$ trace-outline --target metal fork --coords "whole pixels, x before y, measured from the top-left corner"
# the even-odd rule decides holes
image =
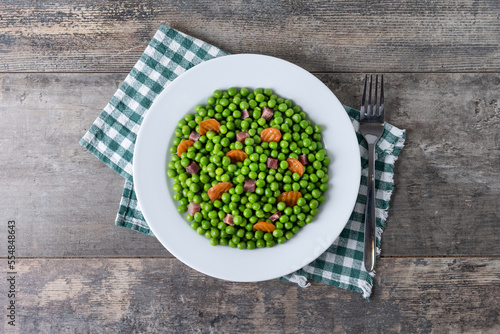
[[[360,131],[367,142],[369,154],[369,162],[367,192],[367,199],[365,213],[364,244],[364,261],[365,269],[369,272],[373,271],[375,266],[375,229],[376,225],[375,206],[375,181],[374,177],[375,171],[375,146],[383,133],[384,129],[384,98],[383,75],[381,75],[380,88],[380,97],[379,108],[377,106],[378,73],[375,78],[375,93],[372,105],[372,91],[373,75],[370,75],[369,85],[368,100],[366,104],[366,95],[367,91],[368,75],[365,76],[364,87],[360,111]]]

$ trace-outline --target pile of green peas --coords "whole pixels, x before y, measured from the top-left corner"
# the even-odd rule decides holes
[[[215,90],[212,96],[208,97],[205,105],[197,105],[195,113],[188,114],[178,122],[170,152],[173,153],[168,163],[167,176],[173,178],[174,199],[179,202],[178,213],[185,214],[191,202],[200,204],[201,210],[192,216],[188,213],[186,217],[195,231],[209,239],[211,245],[227,245],[234,248],[249,249],[268,247],[284,243],[296,234],[318,214],[319,207],[325,200],[324,194],[328,189],[328,167],[330,160],[322,143],[322,126],[312,124],[304,111],[290,100],[279,97],[270,89],[257,88],[253,90],[232,87],[226,90]],[[178,144],[189,137],[192,131],[199,132],[199,122],[213,118],[221,124],[219,132],[210,131],[203,135],[179,157],[176,153]],[[219,199],[212,202],[206,192],[219,182],[231,182],[234,186]],[[271,222],[268,218],[278,210],[283,214],[274,224],[276,229],[271,233],[253,229],[254,224],[261,221]],[[294,207],[287,207],[284,202],[277,203],[277,198],[283,191],[300,191],[302,196]],[[288,170],[287,158],[299,159],[299,155],[305,155],[308,161],[301,176]],[[269,126],[280,130],[282,137],[279,142],[261,142],[260,132]],[[244,150],[249,157],[242,162],[232,163],[230,158],[225,155],[229,150]],[[255,192],[245,192],[243,185],[246,179],[256,179]],[[201,170],[192,175],[184,169],[194,160]],[[261,117],[264,106],[274,110],[273,117],[268,121]],[[268,168],[266,164],[269,157],[278,159],[278,169]],[[241,142],[236,140],[236,134],[246,130],[250,137]],[[223,223],[226,214],[232,214],[234,226]],[[242,120],[242,113],[246,109],[250,116]]]

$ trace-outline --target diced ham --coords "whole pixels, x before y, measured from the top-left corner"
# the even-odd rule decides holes
[[[191,202],[188,207],[188,213],[192,216],[196,215],[194,214],[198,212],[199,212],[201,208],[200,204],[199,204],[192,202]]]
[[[256,180],[254,179],[246,179],[244,183],[244,191],[247,192],[254,192],[256,188]]]
[[[281,217],[282,213],[281,211],[277,211],[277,212],[270,216],[269,219],[273,222],[277,221],[277,220]]]
[[[268,157],[266,164],[267,168],[271,168],[276,169],[278,168],[278,159],[270,157]]]
[[[244,141],[245,139],[250,137],[250,136],[247,131],[245,131],[237,133],[236,137],[236,141],[237,140],[241,142],[244,143]]]
[[[267,107],[264,107],[262,110],[261,117],[268,121],[273,117],[274,112],[271,108]]]
[[[196,142],[200,137],[201,136],[198,132],[194,131],[192,131],[189,137],[189,139]]]
[[[223,222],[229,225],[233,226],[235,225],[233,221],[233,215],[229,214],[225,214],[227,215],[223,218]]]
[[[305,166],[306,165],[309,163],[308,160],[307,156],[306,154],[303,154],[299,155],[298,159],[301,164]]]
[[[246,118],[250,117],[250,115],[247,109],[244,109],[241,114],[241,118],[243,119],[247,119]]]
[[[187,167],[185,167],[186,171],[187,172],[191,174],[196,174],[200,169],[200,168],[195,161],[191,161]]]

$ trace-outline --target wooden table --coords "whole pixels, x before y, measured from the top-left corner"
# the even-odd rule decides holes
[[[7,221],[16,220],[17,317],[15,330],[19,333],[220,333],[327,333],[500,333],[500,285],[500,174],[500,4],[497,0],[421,1],[136,1],[52,1],[46,4],[38,1],[19,0],[0,3],[0,152],[1,271],[7,276]],[[177,261],[154,238],[113,226],[124,180],[78,145],[78,141],[126,76],[162,22],[234,53],[261,53],[286,59],[316,74],[346,105],[359,106],[363,73],[385,72],[388,122],[407,130],[407,143],[397,163],[394,191],[371,302],[364,301],[359,294],[316,283],[306,289],[277,280],[255,283],[231,283],[204,276]],[[13,330],[6,317],[8,283],[3,275],[0,281],[1,333]]]

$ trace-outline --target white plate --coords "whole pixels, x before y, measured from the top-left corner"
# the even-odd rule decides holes
[[[170,253],[189,266],[205,274],[221,279],[244,282],[268,280],[288,274],[308,264],[324,252],[341,233],[354,207],[360,181],[360,160],[358,144],[353,127],[342,105],[331,91],[317,78],[302,68],[281,59],[262,55],[243,54],[226,56],[208,61],[194,67],[178,77],[158,96],[145,117],[136,142],[133,165],[135,190],[144,216],[154,234]],[[279,96],[291,99],[305,111],[313,122],[323,126],[323,136],[331,162],[328,173],[330,178],[326,202],[320,206],[320,212],[311,224],[306,225],[298,234],[284,244],[262,249],[246,250],[233,249],[227,246],[211,246],[209,240],[193,231],[184,216],[176,212],[177,202],[173,200],[172,180],[166,176],[166,165],[170,157],[168,150],[172,143],[174,130],[178,122],[185,114],[194,112],[196,105],[206,103],[206,99],[215,89],[225,89],[231,87],[270,88]]]

